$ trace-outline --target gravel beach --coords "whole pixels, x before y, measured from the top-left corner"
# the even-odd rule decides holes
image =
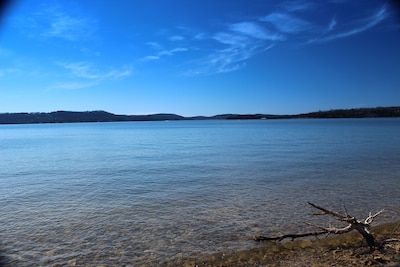
[[[332,237],[315,239],[300,240],[281,242],[268,242],[262,247],[230,254],[220,253],[201,259],[183,259],[177,265],[184,266],[289,266],[387,266],[389,267],[400,266],[400,222],[396,222],[373,227],[371,231],[378,242],[384,243],[381,248],[371,252],[359,233],[355,232]],[[166,263],[165,266],[177,266],[176,261],[174,264]]]

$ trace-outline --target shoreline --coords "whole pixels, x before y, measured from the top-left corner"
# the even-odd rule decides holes
[[[358,266],[400,266],[400,221],[392,223],[388,223],[372,227],[371,232],[379,243],[385,240],[393,240],[374,251],[372,253],[360,234],[355,231],[345,234],[324,238],[301,239],[293,241],[287,241],[283,242],[271,241],[266,242],[263,246],[247,250],[240,251],[233,253],[218,253],[197,259],[189,258],[184,258],[178,262],[165,262],[162,266],[252,266]]]
[[[171,113],[162,113],[143,115],[119,115],[100,110],[96,111],[58,111],[46,113],[44,112],[33,112],[29,113],[25,112],[15,113],[0,113],[0,124],[36,124],[59,123],[73,123],[96,122],[117,122],[140,121],[166,121],[189,120],[265,120],[288,119],[327,119],[334,118],[338,119],[349,118],[396,118],[400,117],[400,106],[394,106],[390,107],[361,108],[345,109],[336,109],[330,110],[288,115],[270,114],[222,114],[211,116],[183,116]]]
[[[386,223],[372,227],[371,232],[379,244],[386,241],[381,248],[371,252],[365,241],[359,233],[355,231],[348,233],[331,237],[311,238],[297,239],[294,241],[286,241],[282,242],[274,241],[266,241],[262,245],[250,249],[227,253],[221,252],[198,257],[184,257],[171,261],[165,261],[141,263],[134,266],[155,266],[212,267],[216,266],[223,267],[266,266],[277,267],[310,266],[314,267],[337,266],[353,266],[357,267],[366,266],[373,266],[400,267],[400,221],[392,223]],[[12,261],[10,261],[4,251],[0,250],[0,267],[14,266]],[[72,259],[67,262],[67,266],[84,266],[91,261]],[[53,262],[52,266],[62,266]],[[97,262],[102,266],[108,266]]]

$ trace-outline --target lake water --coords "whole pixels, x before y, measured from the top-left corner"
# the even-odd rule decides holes
[[[385,208],[385,213],[375,220],[379,223],[400,219],[400,119],[332,119],[327,120],[194,121],[93,123],[25,125],[0,125],[0,249],[11,266],[122,266],[157,266],[166,261],[173,262],[185,257],[198,257],[217,252],[231,252],[260,246],[251,239],[256,234],[272,235],[304,231],[306,220],[325,225],[335,220],[321,216],[314,218],[307,200],[340,212],[344,203],[350,214],[364,218],[370,213]]]

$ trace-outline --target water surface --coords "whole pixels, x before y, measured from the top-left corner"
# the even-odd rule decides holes
[[[400,186],[400,119],[332,119],[325,120],[196,121],[92,123],[28,125],[0,125],[0,236],[4,253],[11,264],[20,266],[87,265],[156,265],[166,261],[174,261],[184,257],[195,257],[221,251],[230,252],[259,246],[251,240],[254,234],[273,235],[304,230],[304,221],[315,221],[308,200],[341,212],[343,203],[352,214],[361,217],[384,208],[386,212],[376,221],[381,222],[399,220]],[[318,217],[316,222],[323,224],[329,222],[329,218]]]

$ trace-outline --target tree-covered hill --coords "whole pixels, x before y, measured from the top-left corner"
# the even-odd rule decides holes
[[[137,115],[118,115],[103,111],[87,111],[83,112],[65,111],[59,111],[47,113],[0,113],[0,124],[24,124],[47,123],[66,123],[89,122],[105,122],[128,121],[154,121],[177,120],[227,120],[239,120],[262,119],[285,119],[308,118],[373,118],[396,117],[400,117],[400,107],[379,107],[375,108],[341,109],[315,112],[293,115],[250,114],[223,114],[207,117],[208,116],[186,117],[174,114],[163,114]]]
[[[296,117],[305,118],[372,118],[395,117],[400,117],[400,107],[378,107],[376,108],[369,108],[347,109],[340,109],[325,111],[321,111],[308,113],[304,114],[296,115]]]
[[[0,113],[0,124],[18,124],[41,123],[65,123],[88,122],[103,122],[126,121],[149,121],[172,120],[177,120],[184,119],[184,117],[173,114],[163,114],[141,115],[116,115],[108,112],[102,111],[89,111],[83,112],[61,111],[55,111],[57,112],[43,113]]]

